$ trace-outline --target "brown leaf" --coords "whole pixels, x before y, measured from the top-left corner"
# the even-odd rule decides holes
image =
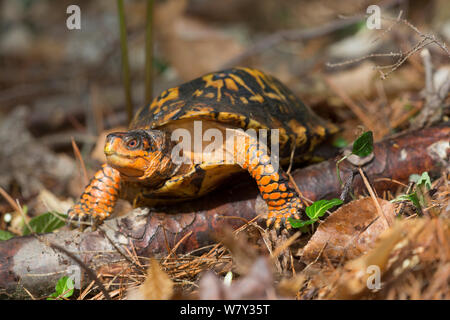
[[[388,265],[388,262],[394,258],[392,255],[395,248],[404,246],[408,242],[408,238],[414,238],[416,234],[420,232],[426,223],[425,220],[409,220],[398,222],[393,227],[387,230],[382,234],[377,242],[375,247],[366,254],[357,259],[348,262],[344,267],[335,292],[332,298],[343,299],[355,298],[368,289],[368,278],[374,273],[369,270],[369,266],[375,266],[379,268],[381,277]]]
[[[129,300],[166,300],[171,298],[173,294],[173,282],[169,277],[161,268],[159,264],[155,259],[151,259],[150,264],[147,271],[147,277],[143,284],[139,288],[135,289],[129,290],[127,298]]]
[[[332,262],[339,262],[358,257],[373,247],[375,241],[378,237],[386,228],[386,224],[383,217],[379,216],[373,200],[369,197],[364,199],[353,201],[343,206],[331,214],[319,227],[306,246],[302,249],[302,261],[308,264],[316,260],[320,263],[325,262],[327,258]],[[388,219],[393,219],[395,214],[394,209],[394,205],[385,200],[378,199],[381,207]]]

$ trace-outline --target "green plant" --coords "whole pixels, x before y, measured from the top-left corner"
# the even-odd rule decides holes
[[[47,299],[48,300],[61,300],[65,298],[68,298],[73,295],[74,289],[74,287],[73,280],[67,276],[62,276],[58,281],[55,287],[55,292],[50,295]]]
[[[307,216],[311,219],[307,220],[303,220],[288,218],[288,220],[293,228],[302,228],[312,224],[318,221],[320,217],[321,217],[330,209],[335,206],[341,205],[344,201],[334,198],[336,199],[326,200],[324,199],[316,201],[305,209]]]
[[[14,234],[13,234],[9,232],[4,230],[0,230],[0,241],[6,240],[10,239],[14,237]]]
[[[353,144],[351,153],[343,157],[339,160],[336,163],[336,173],[341,185],[343,184],[342,180],[341,180],[339,168],[339,164],[346,159],[351,155],[355,155],[361,157],[365,157],[369,155],[373,152],[374,147],[373,146],[373,135],[372,131],[369,131],[365,132],[356,139]]]
[[[60,213],[52,212],[47,212],[42,214],[31,219],[28,223],[23,226],[23,235],[27,235],[33,233],[33,232],[38,233],[46,233],[51,232],[65,225],[65,220],[66,216]],[[25,205],[24,208],[25,210]]]
[[[412,202],[417,209],[420,210],[428,205],[426,196],[428,191],[431,189],[431,180],[429,176],[428,172],[424,172],[420,175],[416,174],[411,175],[409,179],[410,181],[415,183],[414,191],[410,192],[411,193],[401,195],[390,201],[393,202],[408,201]]]

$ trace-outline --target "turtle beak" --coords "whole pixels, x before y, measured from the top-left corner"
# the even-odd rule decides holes
[[[104,150],[104,152],[106,156],[111,155],[115,153],[117,149],[117,143],[119,143],[123,134],[124,133],[112,133],[107,135]]]

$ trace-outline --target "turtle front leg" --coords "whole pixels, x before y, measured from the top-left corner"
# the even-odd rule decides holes
[[[74,224],[81,227],[79,222],[85,221],[89,218],[93,223],[93,227],[103,222],[103,220],[110,216],[116,204],[120,190],[120,172],[105,164],[104,164],[91,180],[76,203],[68,212],[69,224]]]
[[[298,219],[303,209],[303,205],[297,192],[289,180],[287,175],[279,165],[277,171],[272,163],[266,147],[258,145],[258,141],[254,137],[247,136],[246,143],[238,145],[236,151],[241,160],[239,163],[244,169],[248,170],[251,175],[256,181],[262,197],[266,202],[269,210],[267,221],[267,227],[271,227],[272,223],[277,230],[282,222],[287,228],[291,227],[286,218],[293,217]]]

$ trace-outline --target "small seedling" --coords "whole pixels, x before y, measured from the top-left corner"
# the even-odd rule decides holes
[[[303,228],[316,222],[330,209],[335,206],[341,205],[344,201],[334,198],[336,199],[327,200],[323,199],[315,202],[309,206],[305,209],[307,216],[311,219],[307,220],[301,220],[290,218],[288,220],[293,228]]]
[[[351,155],[355,155],[361,157],[361,158],[366,157],[372,153],[374,148],[373,145],[373,135],[372,131],[367,131],[360,136],[355,140],[353,144],[351,153],[338,160],[336,164],[336,173],[341,185],[343,185],[343,183],[340,176],[339,165],[340,163],[346,159]]]
[[[422,208],[427,206],[426,195],[427,191],[431,189],[431,180],[429,176],[428,172],[424,172],[420,175],[416,174],[411,175],[409,179],[412,183],[413,181],[416,185],[415,190],[408,194],[404,194],[399,196],[391,201],[392,202],[411,201],[416,208],[421,212]]]
[[[47,300],[60,300],[69,298],[73,294],[74,290],[74,286],[73,282],[71,278],[67,276],[62,276],[58,281],[55,287],[55,292],[48,297]]]

